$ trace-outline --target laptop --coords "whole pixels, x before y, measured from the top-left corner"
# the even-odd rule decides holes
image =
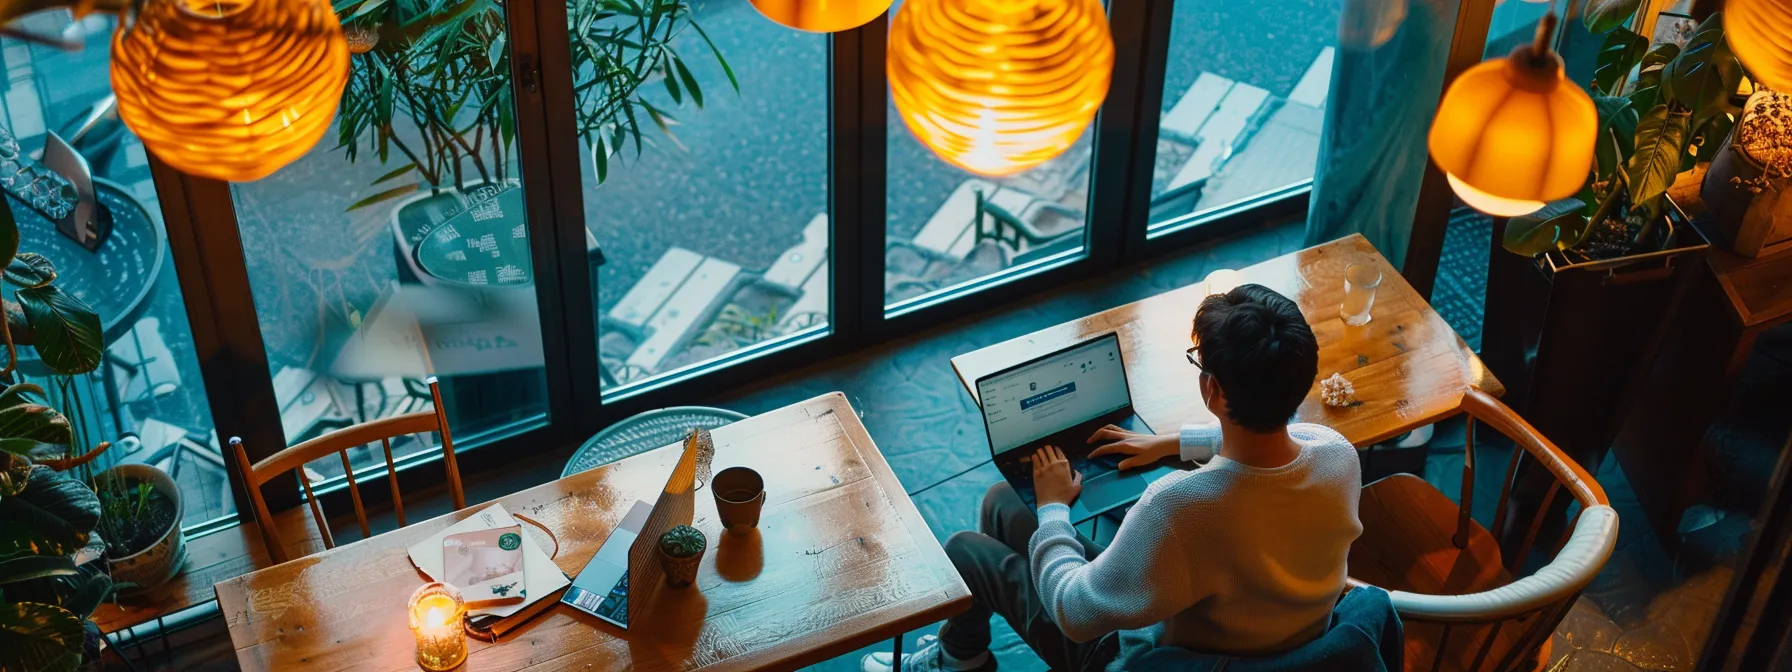
[[[653,504],[637,500],[584,569],[580,571],[562,598],[562,602],[626,630],[632,620],[637,621],[663,582],[663,573],[657,558],[657,543],[660,536],[673,527],[691,524],[694,518],[697,433],[693,432],[684,443],[683,453],[667,484]]]
[[[1123,456],[1087,457],[1094,447],[1086,441],[1098,429],[1109,424],[1140,433],[1154,433],[1134,411],[1117,334],[1110,332],[980,378],[975,382],[995,466],[1030,507],[1036,503],[1029,457],[1046,444],[1058,446],[1083,478],[1082,492],[1071,506],[1071,520],[1077,523],[1136,501],[1150,483],[1176,470],[1162,465],[1122,472],[1117,467]]]

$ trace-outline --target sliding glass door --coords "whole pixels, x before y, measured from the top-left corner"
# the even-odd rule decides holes
[[[405,3],[365,0],[346,23],[350,32],[366,29],[381,37],[351,59],[351,77],[332,133],[298,161],[257,182],[233,184],[230,191],[285,442],[290,445],[341,427],[434,407],[426,379],[437,376],[457,442],[467,448],[544,426],[549,422],[543,335],[535,284],[543,280],[532,260],[524,176],[518,150],[509,32],[503,4],[489,0],[424,8]],[[422,437],[393,446],[397,457],[434,450],[434,439]],[[384,463],[378,445],[354,454],[355,469]],[[428,20],[442,28],[413,34],[379,28]],[[342,464],[328,460],[313,465],[315,478],[339,476]]]
[[[587,247],[582,273],[592,281],[601,387],[605,396],[619,396],[792,340],[825,333],[830,324],[829,119],[829,39],[785,28],[762,17],[749,4],[653,0],[626,7],[576,0],[568,4],[568,24]]]

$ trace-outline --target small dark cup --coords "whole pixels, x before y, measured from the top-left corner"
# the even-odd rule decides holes
[[[764,481],[759,473],[746,467],[731,467],[714,475],[710,482],[710,486],[721,522],[728,530],[740,530],[757,527],[765,497]]]

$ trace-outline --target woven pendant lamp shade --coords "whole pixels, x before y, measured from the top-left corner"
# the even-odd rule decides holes
[[[306,153],[330,127],[348,75],[349,52],[337,17],[325,0],[147,0],[131,28],[120,27],[114,37],[111,77],[121,119],[159,159],[188,174],[230,181],[252,181],[267,176]]]
[[[1112,75],[1114,46],[1101,0],[906,0],[892,19],[887,66],[892,96],[900,116],[917,139],[947,162],[977,174],[1002,177],[1032,168],[1067,150],[1082,134],[1105,99]]]
[[[1541,57],[1533,56],[1530,45],[1521,45],[1509,57],[1480,63],[1461,73],[1445,93],[1427,140],[1433,160],[1444,171],[1453,190],[1471,207],[1496,216],[1518,216],[1538,210],[1547,202],[1572,196],[1586,183],[1592,166],[1598,118],[1591,98],[1563,75],[1559,57],[1547,50]]]
[[[1723,23],[1726,37],[1732,50],[1748,71],[1756,80],[1767,88],[1782,92],[1792,93],[1792,0],[1730,0],[1725,4]]]
[[[752,6],[763,16],[783,26],[809,32],[826,33],[839,32],[862,26],[876,18],[889,8],[892,0],[751,0]]]

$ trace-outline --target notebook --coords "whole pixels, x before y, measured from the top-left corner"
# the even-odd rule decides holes
[[[409,556],[414,565],[433,580],[456,585],[468,601],[498,597],[522,596],[526,599],[521,603],[468,611],[471,617],[503,617],[519,612],[532,603],[568,585],[570,581],[534,539],[501,504],[495,503],[438,533],[409,547]],[[478,585],[487,592],[482,594],[469,591],[473,586],[462,585],[448,578],[444,554],[446,541],[451,536],[515,528],[519,538],[522,562],[521,585],[504,590],[507,594],[497,594],[493,589],[504,584],[487,581]],[[503,545],[502,532],[498,532],[497,544]]]

